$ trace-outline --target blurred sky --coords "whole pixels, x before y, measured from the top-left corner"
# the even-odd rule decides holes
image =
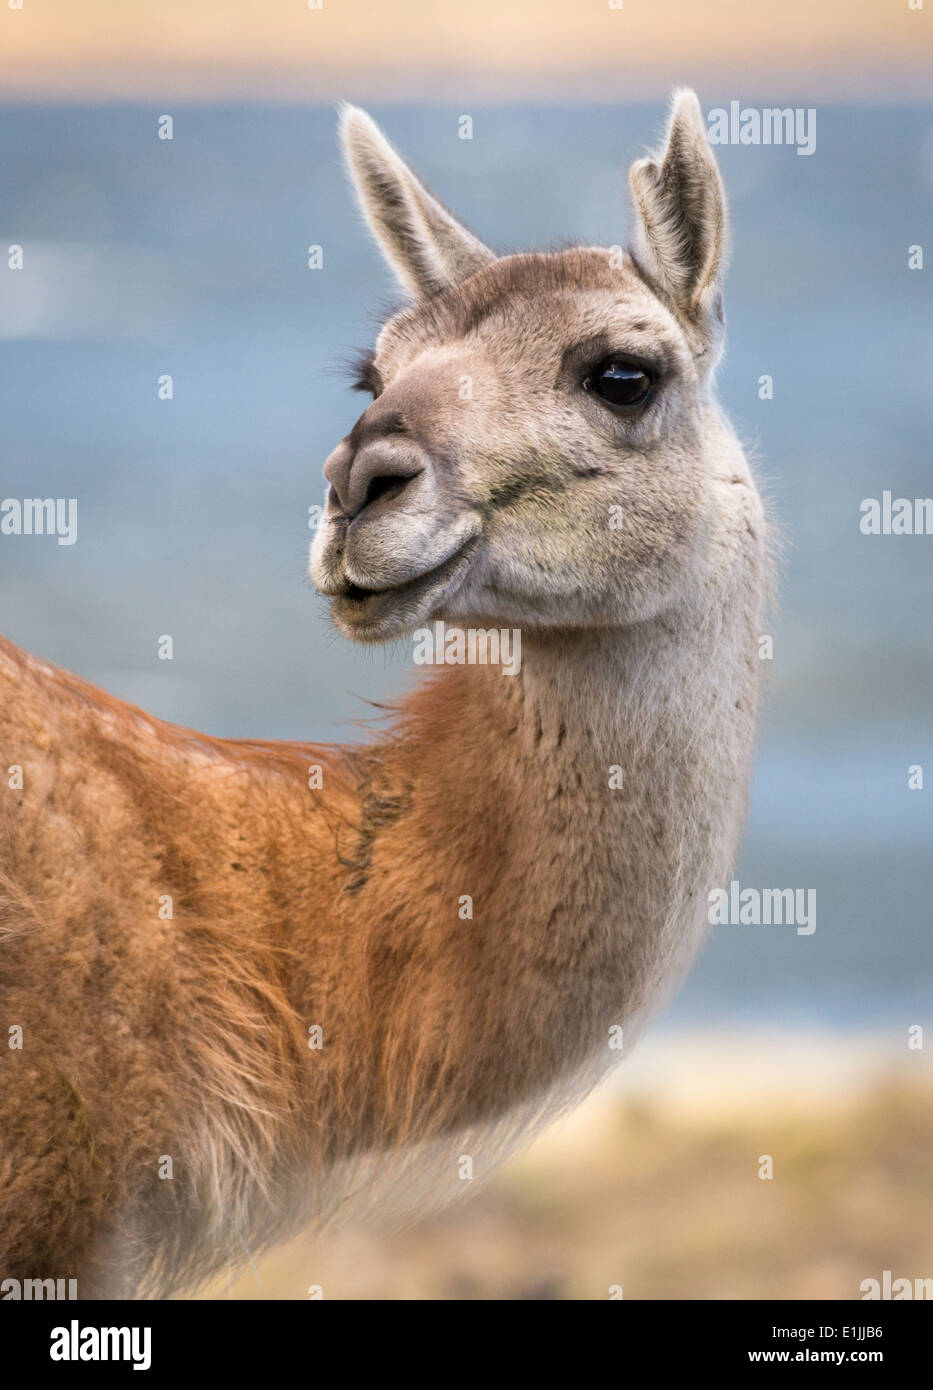
[[[915,10],[901,0],[570,0],[311,0],[223,0],[22,0],[23,10],[12,10],[0,5],[0,100],[221,99],[322,102],[344,97],[373,100],[537,101],[628,101],[663,96],[672,85],[729,86],[730,95],[747,101],[902,101],[929,97],[933,89],[933,2]]]

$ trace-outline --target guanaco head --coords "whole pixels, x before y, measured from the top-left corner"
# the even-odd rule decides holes
[[[331,599],[333,619],[342,633],[362,641],[390,640],[436,617],[494,625],[550,626],[623,625],[649,618],[670,602],[703,548],[712,469],[709,436],[718,426],[710,385],[722,342],[721,280],[726,242],[726,205],[697,97],[687,90],[676,95],[662,153],[636,162],[629,173],[637,218],[632,250],[577,248],[550,254],[495,256],[424,186],[363,111],[347,106],[340,117],[343,147],[362,208],[375,237],[413,302],[384,325],[359,382],[374,398],[323,466],[329,486],[324,518],[312,545],[310,571],[316,587]]]

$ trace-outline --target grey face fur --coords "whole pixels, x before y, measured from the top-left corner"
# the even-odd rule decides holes
[[[721,185],[696,97],[687,91],[676,96],[663,153],[636,163],[630,172],[637,218],[632,254],[585,248],[497,259],[423,187],[364,112],[347,107],[342,114],[342,142],[365,216],[414,303],[384,325],[367,373],[376,398],[324,465],[329,488],[325,517],[311,548],[311,575],[318,589],[331,598],[334,622],[345,635],[364,641],[388,641],[438,616],[488,626],[567,627],[628,625],[658,614],[702,568],[711,482],[724,426],[710,390],[722,334],[721,287],[727,221]],[[615,359],[645,373],[651,389],[635,407],[612,406],[597,393],[598,367]]]

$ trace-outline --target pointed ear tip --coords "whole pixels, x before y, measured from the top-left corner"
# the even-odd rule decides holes
[[[673,92],[671,100],[671,123],[687,120],[702,126],[704,122],[703,111],[698,95],[694,89],[687,87],[679,87]]]
[[[350,142],[359,138],[380,134],[378,127],[369,114],[362,108],[346,101],[341,101],[338,106],[338,129],[340,138],[345,145]]]

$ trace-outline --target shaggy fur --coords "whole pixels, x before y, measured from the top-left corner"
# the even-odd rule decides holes
[[[740,447],[710,393],[719,319],[696,308],[717,301],[725,221],[718,179],[692,97],[679,100],[656,176],[638,176],[641,254],[618,265],[594,248],[496,260],[439,205],[361,113],[344,113],[344,140],[370,221],[417,302],[385,325],[367,379],[381,393],[326,464],[332,492],[311,565],[341,631],[362,641],[388,640],[430,618],[523,628],[522,673],[511,678],[488,666],[444,668],[421,682],[385,733],[357,749],[221,740],[167,725],[0,641],[0,758],[23,769],[22,790],[0,783],[0,1037],[21,1026],[24,1046],[0,1050],[0,1277],[78,1277],[80,1295],[165,1293],[240,1261],[307,1222],[373,1209],[398,1216],[465,1191],[457,1159],[469,1154],[477,1177],[537,1126],[582,1095],[620,1055],[613,1026],[624,1024],[626,1049],[659,999],[677,985],[706,931],[708,893],[729,874],[743,819],[758,686],[757,642],[767,565],[761,506]],[[580,384],[595,360],[618,349],[641,355],[656,371],[657,395],[638,417],[618,418]]]

